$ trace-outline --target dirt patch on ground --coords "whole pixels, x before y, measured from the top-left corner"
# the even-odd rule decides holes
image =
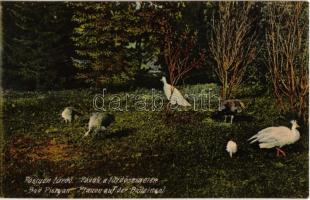
[[[50,139],[46,141],[36,142],[29,138],[20,138],[14,141],[13,140],[9,148],[9,154],[11,158],[20,159],[20,158],[30,160],[28,161],[47,160],[56,162],[59,161],[63,161],[72,160],[76,159],[81,156],[78,151],[75,151],[72,145],[67,144],[58,142],[56,138]]]

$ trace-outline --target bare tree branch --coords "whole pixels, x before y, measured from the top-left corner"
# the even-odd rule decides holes
[[[307,22],[303,23],[303,14],[307,8],[303,7],[303,2],[278,3],[276,4],[272,3],[268,3],[266,8],[268,27],[266,37],[266,46],[268,54],[267,61],[270,71],[273,83],[274,94],[282,111],[296,113],[305,120],[307,119],[307,115],[306,111],[309,86],[308,67],[306,58],[308,50],[307,33],[307,28],[306,26]],[[287,102],[289,106],[285,106]]]
[[[252,4],[249,2],[218,2],[218,6],[217,20],[213,17],[211,41],[209,43],[209,48],[213,58],[216,63],[216,73],[222,85],[221,97],[224,99],[231,97],[233,90],[237,89],[243,80],[245,71],[247,66],[252,63],[256,55],[257,49],[256,47],[257,35],[252,27],[254,19],[249,16]]]
[[[195,55],[195,50],[197,47],[197,35],[192,33],[187,29],[178,36],[172,32],[171,26],[167,20],[162,20],[162,30],[164,33],[164,56],[168,69],[169,77],[171,85],[175,85],[187,74],[192,70],[201,66],[205,61],[205,51],[200,49],[198,55]]]

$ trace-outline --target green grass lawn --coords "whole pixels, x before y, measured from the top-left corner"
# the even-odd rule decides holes
[[[4,106],[5,152],[4,196],[9,197],[184,197],[290,197],[303,198],[308,197],[308,128],[305,124],[300,128],[301,138],[297,143],[283,148],[287,152],[287,157],[277,157],[274,149],[268,150],[260,150],[257,144],[248,144],[247,139],[262,129],[274,125],[282,125],[289,126],[289,119],[283,117],[277,113],[273,99],[269,97],[242,98],[247,106],[246,113],[255,119],[248,121],[238,120],[232,125],[211,119],[211,112],[207,112],[189,110],[175,111],[167,114],[163,111],[153,112],[134,111],[126,112],[109,111],[115,115],[116,120],[105,133],[86,138],[81,138],[87,130],[87,118],[93,110],[92,97],[101,91],[69,90],[56,92],[6,92]],[[155,184],[143,184],[134,186],[165,188],[164,193],[156,194],[117,193],[109,194],[84,194],[77,189],[80,184],[64,185],[57,185],[57,187],[72,187],[71,193],[58,195],[45,193],[36,194],[28,193],[29,185],[25,181],[25,176],[50,177],[113,177],[155,177],[160,180]],[[61,119],[60,114],[63,108],[69,104],[83,111],[84,115],[71,124],[65,124]],[[227,142],[231,137],[238,143],[238,153],[231,159],[225,150]],[[150,92],[142,89],[130,92],[149,96]],[[133,184],[121,184],[125,188],[131,188]],[[88,187],[100,187],[94,184],[87,184]],[[182,88],[187,91],[191,88]]]

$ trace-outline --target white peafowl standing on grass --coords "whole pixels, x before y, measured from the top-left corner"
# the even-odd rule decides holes
[[[106,129],[111,123],[115,121],[115,116],[111,114],[109,114],[98,112],[94,112],[96,113],[92,113],[92,114],[90,117],[88,125],[88,130],[84,135],[84,137],[88,136],[92,131],[94,131],[96,135],[97,132],[106,130]]]
[[[73,107],[65,107],[61,114],[62,118],[64,119],[65,123],[69,123],[67,122],[71,123],[73,119],[74,120],[79,114],[81,114],[78,110]]]
[[[292,119],[291,124],[292,124],[292,128],[290,129],[286,127],[283,126],[273,127],[266,128],[260,131],[255,135],[250,138],[249,140],[251,144],[257,141],[260,143],[259,146],[261,148],[267,148],[267,149],[275,147],[277,150],[277,156],[280,156],[280,152],[283,156],[287,156],[286,155],[284,151],[280,149],[283,146],[288,145],[294,143],[300,139],[300,134],[297,128],[300,127],[297,123],[297,121]]]
[[[181,106],[188,107],[186,106],[191,106],[191,105],[182,95],[178,89],[171,85],[167,83],[166,78],[163,76],[161,79],[161,80],[163,83],[164,84],[163,89],[166,96],[169,101],[169,103],[173,105],[177,104]]]
[[[229,154],[232,159],[233,154],[237,152],[237,145],[234,141],[230,140],[229,140],[226,147],[226,150]]]

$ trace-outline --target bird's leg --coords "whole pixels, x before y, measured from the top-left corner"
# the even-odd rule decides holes
[[[234,115],[231,115],[231,125],[233,122]]]
[[[83,137],[87,137],[89,134],[89,132],[86,132]]]
[[[281,153],[283,156],[286,156],[286,153],[282,150],[280,148],[276,147],[277,151],[277,156],[280,156]]]
[[[87,137],[91,131],[91,129],[89,129],[84,135],[83,137]]]
[[[224,121],[226,124],[227,116],[227,115],[224,115]]]

